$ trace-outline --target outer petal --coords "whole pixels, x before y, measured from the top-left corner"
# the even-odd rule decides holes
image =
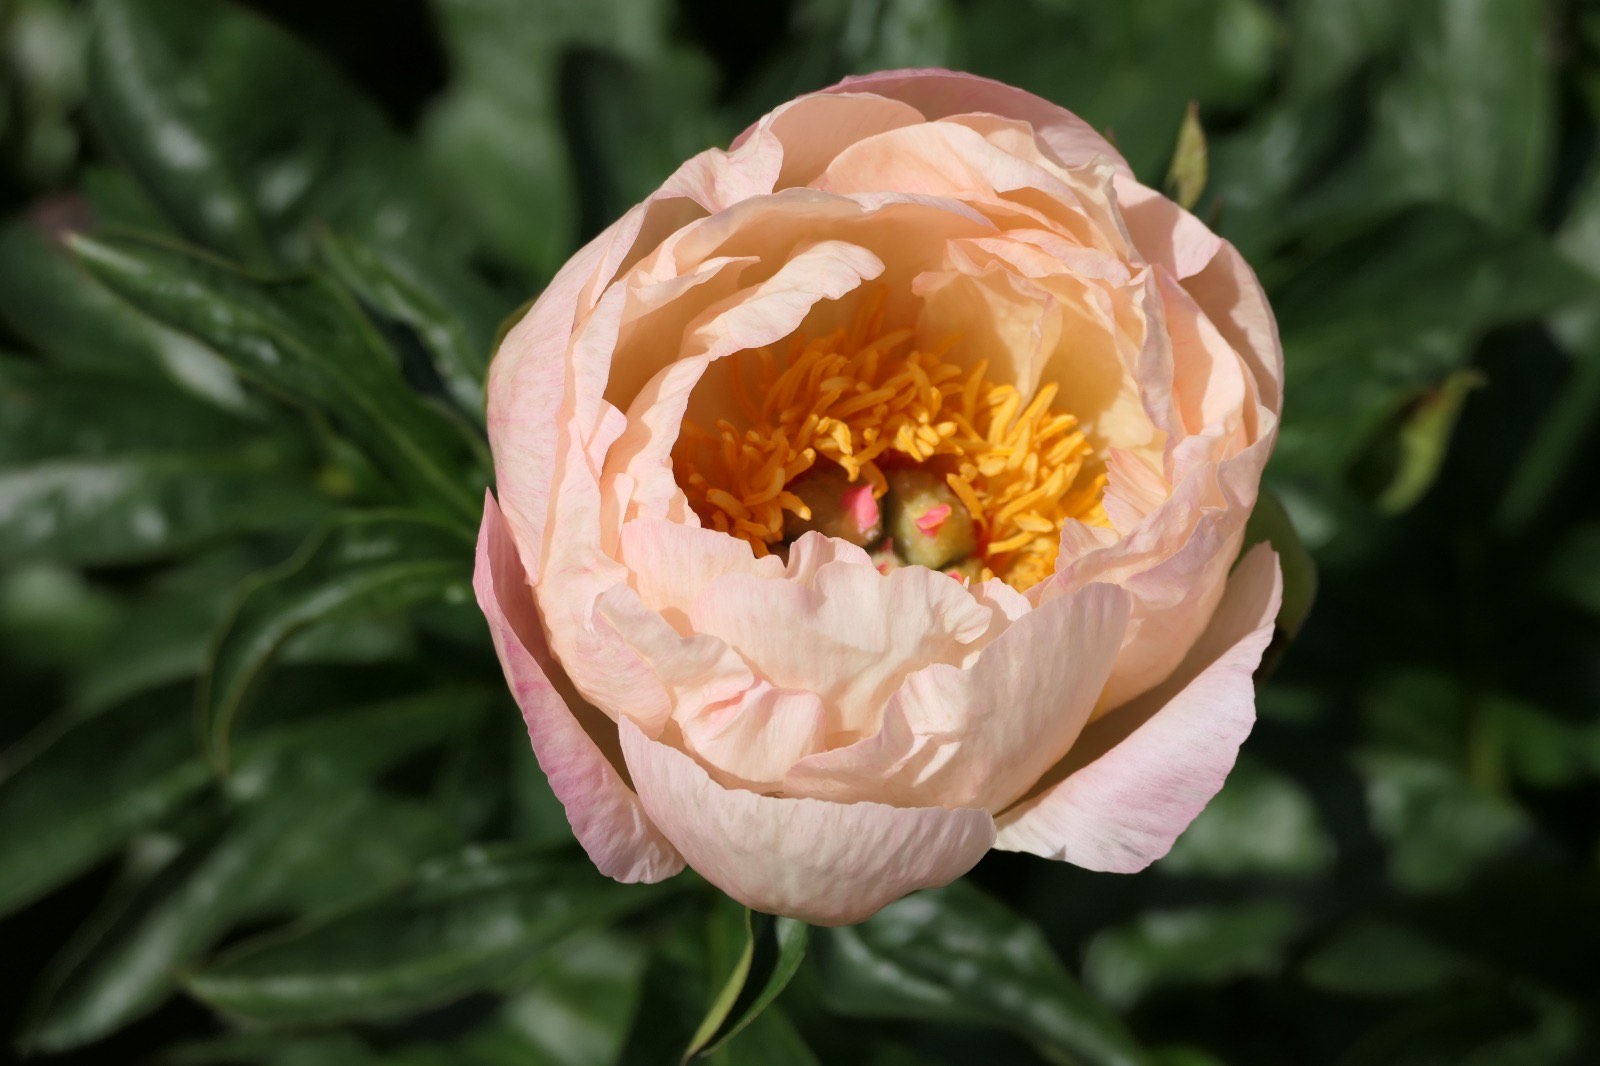
[[[474,586],[510,687],[521,708],[539,765],[565,808],[576,837],[601,872],[623,882],[657,882],[682,870],[683,859],[647,816],[639,799],[560,695],[546,670],[552,669],[529,585],[506,523],[492,496],[487,495],[478,544]],[[589,723],[597,732],[614,729],[611,722],[591,709]]]
[[[824,92],[872,93],[910,104],[931,120],[974,112],[986,112],[1031,123],[1039,140],[1063,166],[1077,166],[1101,157],[1112,162],[1118,170],[1131,176],[1131,169],[1117,151],[1085,121],[1062,108],[1028,92],[984,77],[941,69],[906,69],[849,77]]]
[[[999,849],[1030,852],[1098,871],[1136,872],[1167,852],[1178,835],[1219,790],[1254,719],[1253,673],[1270,638],[1282,588],[1276,556],[1267,545],[1258,545],[1239,564],[1209,627],[1171,680],[1134,703],[1090,726],[1058,769],[1046,776],[1047,787],[1000,815]]]
[[[1222,334],[1235,349],[1254,376],[1263,404],[1275,413],[1281,413],[1284,371],[1283,354],[1276,323],[1258,279],[1244,258],[1232,245],[1224,243],[1207,266],[1197,274],[1183,280],[1184,286]]]
[[[697,871],[732,897],[756,910],[796,917],[817,925],[836,926],[860,921],[909,892],[948,883],[969,870],[993,844],[995,824],[987,812],[971,809],[899,808],[873,803],[839,804],[819,800],[771,797],[718,785],[692,758],[668,746],[652,741],[627,721],[620,724],[623,752],[646,809]]]

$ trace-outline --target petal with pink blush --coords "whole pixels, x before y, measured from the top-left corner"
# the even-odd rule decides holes
[[[685,636],[693,631],[686,613],[702,589],[714,579],[730,572],[765,579],[781,578],[785,570],[783,561],[773,554],[757,560],[746,542],[706,528],[647,517],[628,522],[622,529],[619,557],[632,575],[631,581],[646,607],[661,615]]]
[[[1109,160],[1121,171],[1131,175],[1131,169],[1111,144],[1081,118],[1038,96],[991,79],[943,69],[906,69],[849,77],[824,92],[872,93],[911,104],[931,120],[968,113],[985,112],[1030,123],[1040,143],[1064,166],[1078,166],[1099,159]]]
[[[648,666],[670,702],[673,717],[696,713],[702,708],[736,699],[757,682],[740,656],[714,636],[697,633],[682,635],[660,615],[644,606],[636,592],[622,584],[607,589],[597,600],[596,615],[612,628],[620,639]],[[666,720],[649,701],[622,699],[612,705],[621,717],[629,718],[652,736],[660,735]]]
[[[1063,763],[1046,775],[1044,787],[1000,815],[997,847],[1066,861],[1099,872],[1136,872],[1161,856],[1220,788],[1255,717],[1253,672],[1270,640],[1281,593],[1281,579],[1276,555],[1263,543],[1247,553],[1230,578],[1226,593],[1207,629],[1173,677],[1144,697],[1087,727]]]
[[[1232,245],[1224,244],[1204,270],[1182,280],[1183,286],[1239,355],[1254,376],[1263,404],[1275,414],[1281,411],[1284,372],[1283,355],[1276,321],[1252,269]]]
[[[776,184],[778,188],[807,185],[843,150],[859,140],[894,129],[923,122],[924,116],[911,106],[874,94],[809,94],[779,108],[761,122],[783,147],[782,169]]]
[[[487,427],[495,463],[497,484],[525,566],[535,574],[542,567],[542,548],[561,437],[561,409],[567,395],[567,354],[580,312],[587,312],[580,295],[591,283],[619,230],[625,229],[632,213],[589,243],[563,267],[527,313],[504,338],[492,362],[486,387]]]
[[[743,787],[758,791],[777,790],[794,763],[824,750],[826,715],[819,696],[809,691],[776,689],[763,680],[728,701],[698,709],[684,708],[675,716],[686,748],[717,781],[728,787]]]
[[[1123,637],[1129,610],[1128,594],[1110,585],[1093,585],[1024,614],[964,668],[940,663],[911,674],[890,702],[881,731],[872,738],[813,757],[797,765],[787,780],[792,791],[838,800],[874,799],[902,806],[939,805],[999,810],[1025,793],[1039,777],[1065,755],[1091,713]]]
[[[948,576],[920,567],[903,567],[883,576],[870,566],[834,562],[818,568],[810,582],[765,581],[731,573],[708,584],[689,615],[695,632],[717,636],[738,651],[756,673],[778,687],[818,692],[829,712],[829,736],[876,733],[885,703],[907,674],[935,662],[961,662],[974,642],[988,633],[993,614]]]
[[[1164,196],[1128,177],[1119,175],[1116,181],[1116,192],[1125,223],[1141,256],[1147,262],[1165,267],[1179,279],[1188,278],[1202,271],[1226,243],[1194,215]]]
[[[877,803],[842,804],[812,799],[767,796],[719,785],[687,754],[650,739],[626,721],[620,726],[623,751],[644,807],[693,868],[733,898],[755,910],[795,917],[816,925],[837,926],[857,922],[914,890],[947,884],[974,866],[994,842],[994,823],[988,812],[973,809],[899,808]]]
[[[815,531],[808,531],[790,545],[784,576],[787,581],[805,585],[811,583],[819,569],[830,564],[839,564],[872,567],[871,558],[863,548],[842,539],[829,537]]]
[[[676,850],[657,829],[617,768],[622,765],[614,724],[592,708],[584,709],[582,723],[550,679],[556,668],[550,662],[530,588],[506,524],[492,496],[486,495],[484,516],[478,544],[474,585],[509,685],[523,713],[535,755],[557,798],[562,802],[577,839],[602,873],[624,882],[658,882],[682,870],[683,861]],[[619,760],[614,764],[602,749],[611,749]]]

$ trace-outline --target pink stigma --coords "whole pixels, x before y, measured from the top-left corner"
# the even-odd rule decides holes
[[[930,537],[936,536],[952,512],[950,504],[940,504],[931,508],[915,520],[915,524],[924,535]]]
[[[878,523],[880,518],[880,509],[869,485],[862,485],[846,490],[843,496],[843,505],[854,521],[859,532],[866,533]]]

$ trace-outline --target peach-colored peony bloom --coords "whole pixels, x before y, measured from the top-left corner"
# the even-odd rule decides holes
[[[1277,559],[1265,545],[1239,553],[1279,418],[1282,372],[1275,324],[1257,281],[1237,252],[1186,211],[1137,182],[1116,151],[1079,118],[1030,94],[977,77],[937,70],[871,74],[783,105],[722,151],[703,152],[571,260],[498,350],[487,401],[500,500],[486,499],[476,587],[539,760],[590,858],[619,881],[658,881],[689,865],[746,905],[827,925],[858,921],[905,893],[958,878],[994,846],[1106,871],[1138,871],[1163,853],[1219,788],[1254,717],[1252,674],[1270,637],[1281,590]]]

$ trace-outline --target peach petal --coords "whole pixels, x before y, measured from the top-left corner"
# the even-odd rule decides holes
[[[582,304],[581,297],[628,218],[623,219],[589,243],[564,265],[528,312],[505,337],[491,364],[486,390],[487,426],[506,521],[511,525],[523,561],[529,572],[539,574],[556,459],[560,444],[561,409],[567,394],[567,352]]]
[[[869,565],[835,562],[818,567],[809,582],[765,581],[734,573],[715,579],[704,589],[689,613],[695,632],[718,637],[740,653],[756,673],[778,687],[817,691],[829,711],[829,741],[876,732],[885,703],[907,674],[935,662],[960,662],[989,630],[993,613],[943,574],[920,567],[903,567],[883,576]]]
[[[696,633],[682,635],[660,615],[644,606],[636,592],[624,585],[613,585],[601,594],[596,604],[597,619],[603,619],[652,672],[655,679],[665,691],[674,717],[696,713],[702,708],[735,699],[757,682],[745,663],[725,642],[711,635]],[[665,717],[650,700],[619,701],[613,705],[621,717],[629,718],[654,737],[665,727]]]
[[[651,821],[637,795],[629,788],[618,768],[623,765],[614,725],[594,708],[584,708],[582,722],[550,679],[558,670],[550,660],[526,575],[511,538],[511,533],[493,497],[487,494],[478,544],[474,586],[510,688],[521,709],[538,763],[564,807],[578,841],[601,872],[623,882],[658,882],[682,870],[682,857]],[[613,749],[618,761],[614,764],[603,749]]]
[[[808,531],[791,545],[784,575],[787,581],[804,585],[811,584],[820,568],[834,564],[872,567],[871,558],[864,549],[840,538],[832,538],[815,531]]]
[[[1122,209],[1123,218],[1137,250],[1147,262],[1164,267],[1180,280],[1196,275],[1210,263],[1225,243],[1194,215],[1160,193],[1127,176],[1119,175],[1116,181],[1117,200]]]
[[[622,749],[645,809],[693,868],[730,896],[755,910],[794,917],[816,925],[839,926],[863,920],[890,902],[915,890],[949,883],[974,866],[994,842],[994,822],[987,812],[973,809],[899,808],[876,803],[839,804],[804,798],[772,797],[719,785],[688,755],[652,740],[627,721],[620,725]]]
[[[910,675],[890,702],[881,731],[872,738],[810,758],[796,765],[788,779],[789,788],[802,794],[841,800],[875,799],[903,806],[939,805],[999,810],[1025,793],[1041,775],[1065,755],[1089,717],[1108,674],[1128,620],[1129,596],[1110,585],[1093,585],[1069,596],[1058,598],[1018,619],[963,669],[940,662]]]
[[[802,97],[778,108],[761,122],[782,145],[783,161],[776,188],[808,185],[842,150],[863,139],[898,128],[923,122],[924,116],[911,106],[875,94],[817,94]]]
[[[710,581],[727,573],[740,573],[765,580],[783,577],[784,562],[772,554],[757,560],[747,542],[709,529],[649,517],[632,520],[622,528],[619,557],[632,574],[632,583],[647,608],[659,613],[685,636],[693,632],[687,614],[694,600]]]
[[[824,750],[826,715],[820,698],[811,691],[777,689],[762,680],[730,700],[677,716],[686,751],[697,758],[703,767],[723,786],[765,791],[778,789],[794,763]]]
[[[871,93],[910,104],[931,120],[977,112],[985,112],[1030,123],[1040,144],[1063,166],[1072,167],[1103,159],[1131,177],[1131,168],[1110,143],[1081,118],[1036,95],[987,78],[941,69],[903,69],[849,77],[823,92],[836,93]]]
[[[1281,413],[1284,370],[1283,353],[1275,318],[1253,270],[1232,245],[1224,243],[1210,263],[1200,272],[1183,280],[1184,286],[1211,321],[1238,353],[1254,377],[1263,404],[1274,413]]]
[[[1031,853],[1106,872],[1137,872],[1162,855],[1220,788],[1255,717],[1253,674],[1270,639],[1281,593],[1281,578],[1275,553],[1265,544],[1253,548],[1239,563],[1211,623],[1172,678],[1157,689],[1087,728],[1062,763],[1046,775],[1044,787],[1000,815],[997,848]]]

